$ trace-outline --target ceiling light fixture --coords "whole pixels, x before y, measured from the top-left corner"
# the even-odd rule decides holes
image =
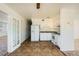
[[[40,7],[40,3],[36,3],[36,8],[39,9]]]

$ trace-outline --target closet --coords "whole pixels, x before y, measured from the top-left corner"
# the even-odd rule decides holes
[[[0,55],[5,55],[7,52],[7,40],[8,36],[7,31],[7,27],[8,19],[8,15],[5,13],[1,11],[0,12]]]

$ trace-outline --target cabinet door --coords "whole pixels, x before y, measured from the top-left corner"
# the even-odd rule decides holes
[[[46,34],[44,33],[40,33],[40,41],[45,41],[46,39]]]
[[[40,33],[40,40],[43,41],[49,41],[53,38],[52,37],[51,33]]]
[[[48,41],[52,40],[52,34],[50,33],[46,33],[46,37]]]

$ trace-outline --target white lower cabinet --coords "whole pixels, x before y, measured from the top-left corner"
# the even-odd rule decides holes
[[[52,41],[52,43],[58,46],[59,46],[60,35],[59,34],[49,33],[40,33],[40,41]]]
[[[40,33],[40,41],[51,41],[52,39],[52,34],[50,33]]]

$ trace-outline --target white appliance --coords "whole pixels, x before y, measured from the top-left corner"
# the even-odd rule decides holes
[[[31,28],[31,41],[39,41],[39,25],[32,25]]]
[[[59,46],[60,35],[58,34],[52,34],[52,43],[53,43],[58,46]]]

